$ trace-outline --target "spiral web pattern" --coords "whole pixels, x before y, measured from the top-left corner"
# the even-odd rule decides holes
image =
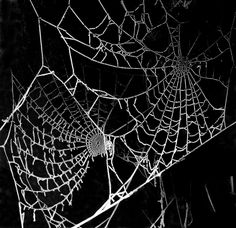
[[[15,113],[13,118],[12,135],[13,140],[9,140],[6,146],[12,152],[8,162],[14,167],[14,171],[20,181],[18,186],[22,195],[21,205],[23,205],[23,211],[26,209],[40,210],[45,211],[46,218],[54,225],[59,228],[62,222],[66,226],[66,219],[62,218],[56,213],[59,206],[63,206],[66,202],[71,205],[73,191],[79,189],[82,183],[82,179],[86,172],[88,167],[89,157],[94,156],[94,145],[96,142],[96,138],[92,141],[84,137],[92,133],[93,131],[93,135],[101,135],[97,129],[95,124],[87,117],[77,102],[73,99],[60,81],[56,80],[52,74],[43,75],[43,86],[40,73],[32,85],[32,86],[23,104]],[[91,146],[86,146],[88,140]],[[46,85],[44,80],[48,77]],[[71,226],[73,223],[67,223]],[[34,122],[37,118],[37,123]]]
[[[22,226],[24,228],[24,217],[27,211],[42,212],[49,227],[79,227],[116,205],[159,176],[166,170],[228,127],[225,120],[229,85],[227,76],[223,79],[211,74],[206,74],[208,65],[223,55],[227,55],[234,64],[230,43],[234,22],[229,33],[225,34],[220,30],[218,38],[204,50],[190,59],[190,54],[198,40],[196,39],[185,57],[181,49],[181,29],[183,25],[170,13],[167,5],[162,1],[142,1],[134,7],[124,1],[114,2],[116,11],[113,13],[109,5],[97,0],[94,6],[97,10],[94,16],[97,20],[88,19],[84,14],[85,8],[76,6],[75,2],[69,1],[57,23],[42,17],[36,3],[30,1],[38,20],[42,64],[39,71],[28,88],[23,88],[14,76],[13,85],[20,97],[11,114],[0,129],[9,128],[8,137],[2,146],[7,156],[12,172],[18,194]],[[83,180],[91,161],[95,161],[98,155],[106,158],[109,195],[107,201],[91,216],[77,224],[61,215],[64,205],[72,205],[73,194],[82,187]],[[43,25],[49,26],[61,37],[68,52],[72,75],[62,78],[49,68],[45,62]],[[92,63],[118,70],[125,70],[126,82],[120,82],[119,71],[113,81],[114,90],[93,87],[83,79],[89,74],[80,75],[76,71],[75,59],[77,55],[84,57]],[[209,81],[219,84],[223,95],[223,102],[217,107],[200,84]],[[113,160],[115,155],[134,164],[133,172],[126,181],[121,178],[118,169],[114,167]],[[129,186],[139,169],[143,172],[147,180],[130,191]],[[107,227],[112,216],[102,223]],[[113,186],[113,178],[118,184],[118,189]],[[132,88],[139,83],[142,79],[142,85]]]

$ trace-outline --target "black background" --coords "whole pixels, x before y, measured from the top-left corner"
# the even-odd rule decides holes
[[[196,151],[180,163],[176,165],[164,173],[163,179],[168,199],[174,198],[175,202],[170,207],[167,214],[167,218],[166,227],[181,227],[176,208],[175,203],[178,203],[179,208],[184,207],[186,201],[191,206],[191,210],[193,221],[189,227],[236,227],[236,196],[231,193],[230,182],[230,177],[233,176],[236,185],[235,155],[236,151],[236,126],[233,126]],[[11,95],[11,73],[12,71],[26,88],[29,83],[35,74],[40,66],[40,51],[38,45],[38,40],[34,40],[37,33],[37,22],[31,7],[27,1],[13,1],[1,0],[1,28],[0,32],[1,42],[0,56],[1,60],[0,65],[0,119],[6,118],[11,111],[12,106]],[[228,30],[236,9],[232,2],[224,0],[210,1],[193,0],[188,9],[176,8],[176,15],[181,15],[191,23],[190,34],[192,29],[201,31],[207,38],[211,36],[211,32],[218,28],[223,30]],[[152,221],[158,214],[154,205],[159,198],[157,188],[150,185],[123,203],[117,213],[116,219],[111,223],[110,227],[146,227],[149,223],[143,212],[148,212]],[[0,227],[20,227],[18,211],[17,198],[14,188],[14,184],[5,158],[1,150],[0,153]],[[89,209],[95,200],[102,197],[104,179],[101,177],[103,160],[97,160],[91,166],[88,176],[87,181],[85,180],[86,189],[81,188],[82,194],[93,195],[91,200],[86,202],[80,197],[76,198],[78,204],[90,204]],[[227,111],[229,122],[236,119],[236,80],[235,69],[231,73],[231,84],[229,92],[229,99]],[[215,212],[212,208],[206,193],[206,186],[214,204]],[[38,225],[28,220],[28,227],[44,227],[44,223]],[[232,50],[235,52],[236,34],[232,40]],[[97,191],[88,188],[96,182],[96,186],[100,186]],[[78,207],[77,203],[69,216],[79,216],[74,212]],[[5,132],[3,131],[0,136],[0,141],[4,136]],[[233,32],[236,33],[236,27]],[[53,59],[50,64],[53,65]],[[81,216],[87,216],[82,213]],[[52,5],[57,1],[53,1]]]

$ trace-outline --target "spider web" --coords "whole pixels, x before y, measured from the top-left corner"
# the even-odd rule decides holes
[[[30,1],[38,20],[41,58],[41,66],[27,90],[13,75],[14,103],[13,111],[0,129],[9,128],[8,136],[2,146],[7,156],[15,183],[19,200],[19,207],[22,225],[24,228],[24,217],[28,211],[32,211],[35,220],[37,212],[42,212],[49,227],[79,227],[113,207],[115,212],[120,202],[129,197],[156,178],[161,176],[163,172],[227,128],[234,124],[226,122],[226,113],[229,85],[229,75],[222,75],[211,69],[218,59],[222,62],[229,60],[231,67],[235,65],[231,45],[231,37],[234,27],[234,19],[229,32],[218,31],[215,40],[199,53],[195,50],[200,38],[196,38],[186,53],[182,54],[181,37],[185,24],[177,20],[171,8],[162,1],[141,1],[134,6],[124,1],[114,3],[116,8],[99,0],[94,2],[94,19],[86,15],[90,7],[85,5],[78,6],[70,0],[57,21],[48,19],[39,5]],[[61,214],[65,205],[72,205],[74,191],[81,188],[91,161],[95,161],[98,156],[105,157],[109,192],[107,200],[94,214],[78,223],[71,221]],[[67,50],[71,74],[64,76],[52,70],[47,61],[47,50],[44,46],[44,36],[47,26],[54,30],[54,36],[59,35]],[[115,156],[135,165],[127,179],[122,178],[118,167],[114,167]],[[221,102],[217,103],[203,86],[210,82],[220,87]],[[142,172],[146,180],[131,188],[138,171]],[[81,64],[79,70],[77,64],[83,56],[91,64],[95,64],[92,70]],[[172,201],[161,202],[163,214]],[[113,213],[100,224],[107,228]],[[117,72],[108,76],[112,70]],[[102,81],[109,80],[109,85]],[[105,67],[110,69],[107,73]],[[99,80],[95,83],[97,75]]]

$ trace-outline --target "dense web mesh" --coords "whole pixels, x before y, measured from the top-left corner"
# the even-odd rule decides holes
[[[93,17],[88,16],[89,5],[78,6],[72,1],[68,1],[57,20],[50,20],[38,3],[30,1],[38,20],[41,58],[41,67],[28,88],[24,88],[13,75],[13,87],[16,94],[14,109],[0,129],[8,128],[9,132],[7,138],[2,146],[8,158],[18,195],[22,226],[24,228],[24,217],[27,211],[40,212],[44,215],[49,227],[79,227],[111,208],[118,206],[121,201],[127,198],[152,181],[173,165],[233,124],[226,122],[226,112],[230,77],[212,67],[218,63],[229,69],[235,65],[231,45],[231,36],[234,29],[234,20],[228,32],[216,31],[216,38],[202,50],[197,50],[200,41],[198,36],[183,54],[181,36],[185,23],[177,21],[174,9],[177,5],[158,1],[144,1],[131,5],[126,1],[113,1],[113,6],[98,0],[93,2]],[[106,164],[109,194],[106,201],[93,215],[78,223],[71,221],[61,213],[65,205],[72,205],[73,195],[81,188],[91,161],[96,162],[96,158],[101,156],[106,160]],[[62,75],[47,62],[48,47],[43,37],[49,27],[55,36],[59,36],[66,49],[71,73]],[[114,166],[113,157],[118,157],[133,164],[133,170],[126,179],[122,178],[118,167]],[[137,171],[141,171],[145,178],[142,183],[130,188]],[[217,90],[221,99],[216,101],[206,86],[212,84]],[[162,214],[171,202],[162,201]],[[101,223],[106,227],[113,215],[113,213]],[[179,1],[181,7],[188,8],[190,2]],[[78,61],[85,57],[91,67]]]

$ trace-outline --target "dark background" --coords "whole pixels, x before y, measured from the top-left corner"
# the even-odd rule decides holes
[[[235,155],[236,151],[236,126],[233,126],[193,153],[182,162],[176,165],[164,173],[163,179],[168,199],[174,198],[175,200],[168,209],[166,227],[181,227],[177,209],[183,210],[180,214],[184,215],[184,208],[186,201],[191,207],[193,221],[189,227],[236,227],[236,196],[231,191],[230,178],[233,177],[236,185]],[[40,66],[40,53],[38,47],[38,40],[34,41],[37,33],[36,27],[37,23],[30,5],[27,1],[0,0],[1,15],[0,38],[1,43],[0,56],[0,119],[6,118],[10,113],[12,108],[11,91],[11,73],[12,71],[26,88]],[[176,9],[176,14],[180,13],[191,22],[192,27],[202,32],[207,37],[211,37],[211,31],[220,28],[224,31],[228,29],[236,9],[231,1],[201,1],[193,0],[187,11],[180,7]],[[149,185],[128,200],[122,203],[110,227],[146,227],[149,223],[148,218],[153,221],[157,217],[158,213],[155,202],[159,199],[159,191],[153,185]],[[0,150],[0,228],[20,227],[16,194],[13,181],[4,154]],[[86,189],[82,187],[81,195],[94,196],[87,201],[78,195],[77,203],[70,213],[71,218],[78,216],[75,212],[79,205],[87,204],[89,209],[97,199],[102,197],[104,186],[102,175],[102,168],[103,161],[99,159],[92,164],[85,181]],[[227,118],[230,123],[236,119],[236,79],[235,68],[230,75],[231,81],[227,111]],[[29,227],[45,227],[43,223],[38,225],[28,220]],[[206,187],[210,195],[216,211],[214,211],[207,196]],[[236,34],[232,40],[232,49],[235,54]],[[100,186],[96,191],[88,187],[93,185]],[[0,141],[4,136],[4,130],[0,136]],[[236,27],[232,32],[236,33]]]

